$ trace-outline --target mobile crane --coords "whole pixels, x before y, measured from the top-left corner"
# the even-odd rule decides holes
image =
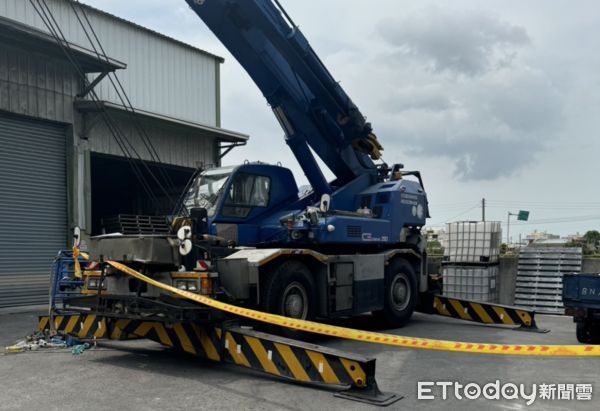
[[[439,295],[441,284],[438,277],[428,275],[426,245],[421,229],[429,215],[427,198],[420,171],[404,171],[401,163],[390,167],[380,160],[382,148],[364,116],[324,66],[298,28],[276,0],[185,0],[238,60],[263,93],[285,132],[285,139],[312,186],[312,191],[300,196],[296,180],[288,168],[258,162],[203,170],[191,180],[174,215],[165,217],[169,222],[168,230],[150,235],[126,235],[111,233],[90,238],[89,249],[92,261],[102,262],[109,260],[140,270],[151,278],[189,292],[207,295],[237,305],[301,320],[331,319],[371,312],[392,327],[405,325],[415,310],[478,322],[518,325],[535,330],[533,313],[507,306],[484,307],[481,303],[450,299]],[[167,296],[159,289],[128,276],[111,266],[100,264],[101,270],[85,270],[81,294],[64,300],[69,307],[103,308],[105,314],[138,312],[141,306],[152,307],[168,316],[170,308],[182,306],[181,301]],[[327,181],[314,156],[313,151],[335,175],[334,181]]]
[[[79,232],[76,228],[73,253],[61,253],[54,264],[50,315],[39,318],[40,331],[60,331],[81,338],[147,338],[188,353],[251,368],[296,381],[349,386],[341,396],[385,406],[402,397],[380,392],[375,381],[375,360],[264,333],[242,326],[230,314],[285,325],[290,316],[306,330],[326,325],[297,320],[330,319],[372,312],[394,327],[406,323],[415,310],[484,323],[512,324],[536,330],[532,312],[515,308],[454,299],[438,295],[440,282],[428,275],[426,245],[420,231],[430,214],[421,174],[379,161],[383,150],[366,119],[325,67],[295,24],[276,0],[185,0],[243,66],[267,100],[284,131],[286,141],[313,188],[302,196],[290,169],[258,162],[203,170],[191,180],[174,215],[164,217],[169,223],[167,231],[143,235],[106,234],[89,239],[89,258],[93,262],[80,271]],[[335,175],[334,181],[327,181],[314,156],[313,151]],[[60,308],[55,297],[63,298]],[[413,338],[412,345],[423,343]]]
[[[218,281],[227,296],[237,303],[258,307],[266,311],[300,319],[329,318],[375,312],[394,326],[402,325],[409,319],[418,302],[419,294],[429,290],[426,266],[426,246],[420,230],[429,214],[426,194],[418,171],[404,171],[401,163],[390,166],[380,161],[382,148],[365,117],[327,70],[296,25],[276,1],[187,0],[189,5],[237,59],[263,93],[285,133],[285,140],[312,186],[311,193],[300,197],[295,178],[288,168],[260,163],[210,169],[199,174],[189,185],[176,221],[185,221],[177,242],[167,235],[161,238],[120,238],[101,236],[93,239],[90,245],[93,257],[179,268],[192,273],[199,261],[206,262],[218,275]],[[313,151],[335,175],[334,181],[327,181],[314,156]],[[158,254],[169,255],[165,262]],[[175,245],[179,253],[169,253]]]

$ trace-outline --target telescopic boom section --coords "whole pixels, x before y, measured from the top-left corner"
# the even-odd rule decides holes
[[[315,53],[302,33],[276,1],[268,0],[185,0],[245,69],[264,95],[285,132],[288,144],[317,194],[331,193],[332,189],[324,176],[309,147],[317,154],[337,178],[336,186],[341,186],[362,175],[369,174],[376,180],[378,171],[372,160],[379,158],[382,149],[372,131],[371,126],[345,92],[334,79]]]

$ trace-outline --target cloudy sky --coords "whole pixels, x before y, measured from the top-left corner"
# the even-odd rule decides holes
[[[455,1],[399,0],[281,0],[284,6],[324,62],[369,120],[385,149],[384,158],[388,164],[400,162],[423,173],[431,207],[431,225],[442,225],[445,221],[481,218],[480,199],[487,199],[486,218],[506,221],[507,211],[530,210],[531,222],[511,225],[512,240],[535,229],[566,235],[600,228],[600,138],[600,5],[594,1],[541,0],[524,2],[519,0]],[[259,91],[239,65],[182,0],[85,0],[84,2],[226,58],[222,71],[222,127],[251,134],[250,143],[226,156],[228,165],[248,159],[282,163],[293,169],[301,183],[307,181],[284,143],[283,133]]]

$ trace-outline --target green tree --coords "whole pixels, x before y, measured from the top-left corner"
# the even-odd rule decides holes
[[[600,241],[600,232],[596,230],[590,230],[585,233],[583,237],[585,241],[589,244],[595,245],[596,244]]]
[[[600,241],[600,232],[596,230],[590,230],[585,233],[583,237],[583,241],[585,248],[588,253],[592,253],[596,252],[598,248],[598,244]]]

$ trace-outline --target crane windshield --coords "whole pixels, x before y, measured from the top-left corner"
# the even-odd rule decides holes
[[[223,167],[208,170],[201,173],[192,183],[184,199],[184,207],[190,212],[192,208],[205,208],[209,217],[214,216],[216,209],[216,205],[221,194],[223,187],[229,178],[233,171],[234,167]]]

